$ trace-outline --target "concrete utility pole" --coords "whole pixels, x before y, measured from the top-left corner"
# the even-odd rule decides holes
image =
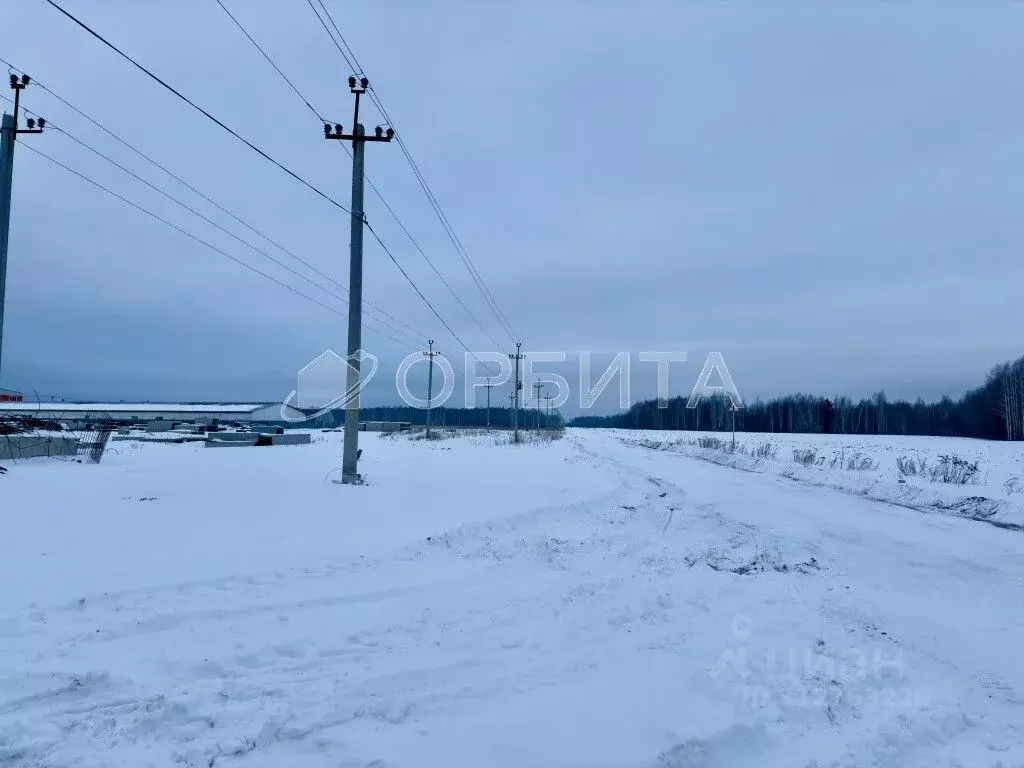
[[[18,124],[20,105],[20,93],[30,82],[30,76],[10,74],[10,86],[14,92],[14,115],[4,113],[0,122],[0,376],[2,376],[4,311],[5,301],[7,264],[13,182],[14,150],[17,134],[37,134],[43,132],[46,122],[44,118],[35,119],[30,118],[26,121],[27,129],[19,129]]]
[[[551,426],[551,401],[552,395],[549,393],[545,394],[546,406],[546,426],[549,427]]]
[[[490,377],[488,377],[486,386],[487,392],[486,427],[489,429],[491,425],[490,417],[491,399],[491,390],[494,385],[492,385]]]
[[[365,93],[369,85],[368,78],[349,76],[348,84],[355,98],[352,134],[345,134],[341,125],[324,125],[325,139],[351,141],[353,154],[351,212],[349,305],[346,394],[349,398],[346,404],[342,474],[342,483],[349,484],[363,482],[357,470],[358,449],[360,362],[358,355],[361,350],[362,269],[362,240],[364,220],[363,202],[364,192],[364,144],[369,141],[389,142],[394,136],[393,128],[376,127],[374,136],[366,136],[363,126],[359,122],[360,96]]]
[[[515,387],[512,398],[514,402],[513,415],[513,442],[518,444],[519,440],[518,418],[519,406],[519,394],[522,388],[522,383],[520,380],[520,362],[523,358],[521,351],[521,342],[516,342],[516,352],[514,355],[510,353],[509,358],[515,361]]]
[[[532,386],[534,387],[537,405],[537,424],[538,430],[540,427],[541,418],[540,403],[540,389],[544,386],[543,382],[535,382]]]
[[[424,351],[423,354],[428,357],[428,393],[426,415],[426,437],[430,440],[431,434],[431,413],[433,357],[439,353],[433,351],[434,339],[428,339],[428,351]]]

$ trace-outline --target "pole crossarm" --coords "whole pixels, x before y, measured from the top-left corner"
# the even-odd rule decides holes
[[[389,142],[395,137],[395,131],[390,125],[386,128],[377,125],[373,136],[368,136],[360,130],[359,119],[360,97],[367,92],[370,83],[366,77],[361,77],[358,81],[354,76],[350,76],[348,81],[351,92],[355,97],[353,120],[353,132],[346,134],[341,124],[324,123],[324,138],[331,140],[342,140],[351,141],[353,145],[360,142]]]

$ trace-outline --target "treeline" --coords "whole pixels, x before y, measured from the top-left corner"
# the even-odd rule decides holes
[[[997,365],[988,375],[984,384],[955,401],[947,396],[936,402],[889,400],[883,391],[857,402],[845,397],[828,397],[796,394],[747,404],[734,415],[727,397],[704,398],[694,410],[686,408],[686,398],[672,398],[663,409],[653,400],[636,403],[627,412],[604,417],[585,416],[573,419],[569,426],[714,431],[731,431],[734,417],[736,431],[762,432],[954,436],[990,439],[1024,440],[1024,361],[1023,357],[1013,362]]]
[[[444,408],[434,408],[431,412],[432,423],[437,426],[462,427],[485,427],[488,423],[487,408],[460,409]],[[426,420],[426,410],[405,406],[360,408],[360,421],[383,421],[408,422],[417,425],[424,425]],[[520,428],[553,427],[564,427],[564,421],[560,413],[553,411],[549,415],[542,410],[521,408],[519,414],[519,424]],[[512,428],[512,411],[508,408],[491,407],[490,412],[490,425],[495,428]],[[344,409],[330,411],[316,418],[313,423],[316,427],[337,428],[344,424]]]

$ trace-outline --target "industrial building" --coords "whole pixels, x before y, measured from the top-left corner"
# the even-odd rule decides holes
[[[216,403],[193,403],[183,404],[161,403],[44,403],[24,401],[20,402],[0,402],[0,418],[7,416],[33,417],[48,421],[93,423],[105,421],[146,423],[155,421],[259,424],[293,422],[297,424],[307,417],[299,409],[278,403],[240,404]]]

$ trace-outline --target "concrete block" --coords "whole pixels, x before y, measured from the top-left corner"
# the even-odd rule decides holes
[[[401,422],[368,421],[359,423],[359,431],[376,432],[392,432],[403,431],[411,428],[411,423]]]
[[[174,422],[171,421],[155,420],[147,423],[146,428],[146,432],[161,432],[170,431],[174,426]]]
[[[260,441],[262,443],[269,438],[269,445],[302,445],[311,443],[311,435],[308,433],[294,433],[260,435],[264,439]]]
[[[255,446],[257,441],[257,436],[253,435],[247,440],[231,440],[209,439],[204,442],[206,447],[248,447]]]
[[[239,441],[243,442],[250,441],[256,442],[255,441],[258,436],[257,433],[247,432],[216,432],[211,434],[211,438],[227,442],[230,441]]]
[[[0,459],[18,459],[53,456],[74,456],[78,453],[79,443],[78,438],[20,435],[5,435],[0,437]]]

